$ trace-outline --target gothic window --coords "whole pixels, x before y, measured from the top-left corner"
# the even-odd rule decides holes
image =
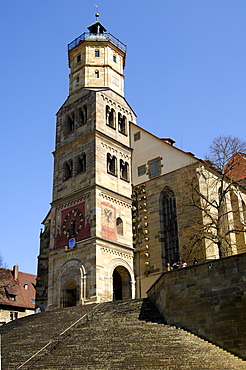
[[[97,69],[95,72],[95,78],[99,78],[99,71]]]
[[[113,61],[116,63],[117,62],[116,55],[113,55]]]
[[[106,124],[112,128],[116,129],[115,128],[115,112],[113,108],[109,109],[111,108],[108,106],[106,106]]]
[[[71,159],[70,161],[65,163],[64,166],[64,180],[66,180],[72,177],[73,163]]]
[[[100,52],[97,48],[95,51],[95,57],[100,57]]]
[[[83,125],[87,123],[87,106],[85,105],[84,107],[79,109],[79,125]]]
[[[111,174],[116,176],[116,157],[111,155],[110,153],[107,153],[107,172]]]
[[[164,265],[166,266],[166,263],[170,263],[171,265],[179,260],[179,250],[178,231],[177,216],[176,205],[176,201],[174,192],[170,188],[166,187],[162,192],[160,198],[160,214],[161,234],[161,238],[163,249],[162,255],[165,261]]]
[[[149,176],[149,178],[153,178],[161,175],[161,157],[160,157],[153,159],[148,162]]]
[[[85,172],[86,170],[86,154],[82,154],[82,155],[77,157],[77,174],[82,173],[80,172]]]
[[[238,197],[236,193],[232,190],[231,189],[230,194],[233,220],[235,233],[236,243],[237,248],[240,248],[240,246],[245,245],[244,238],[244,216],[242,210],[243,212],[243,202],[242,205],[242,209],[240,206]]]
[[[121,158],[120,163],[120,177],[123,179],[128,181],[129,180],[128,175],[129,177],[129,165],[126,161],[125,163]]]
[[[219,205],[218,208],[218,225],[221,229],[224,241],[223,239],[223,243],[221,243],[226,245],[227,242],[230,246],[230,233],[228,234],[229,229],[228,216],[229,213],[227,209],[227,201],[226,196],[223,192],[223,188],[221,186],[218,190]],[[221,251],[223,255],[224,256],[228,255],[227,251],[228,253],[229,248],[225,248],[221,247]],[[237,214],[238,212],[238,207],[235,205],[238,203],[236,198],[236,201],[234,197],[232,207],[237,209]]]
[[[126,134],[126,117],[123,115],[122,117],[121,113],[118,113],[118,129],[120,133],[125,134]]]
[[[123,235],[123,222],[121,218],[119,216],[116,220],[116,224],[117,234],[119,235]]]
[[[66,131],[67,133],[73,131],[74,129],[74,115],[73,113],[69,115],[66,118]]]

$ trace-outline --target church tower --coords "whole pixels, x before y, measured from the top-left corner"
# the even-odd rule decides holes
[[[132,189],[131,170],[130,123],[135,123],[136,116],[124,98],[124,78],[123,71],[125,64],[126,46],[108,32],[98,20],[99,15],[96,13],[96,22],[87,28],[89,32],[84,33],[68,45],[68,57],[70,70],[69,81],[69,96],[57,113],[56,132],[56,142],[54,156],[53,196],[50,210],[44,221],[45,226],[40,236],[40,253],[38,259],[38,271],[36,304],[42,309],[51,309],[107,300],[131,298],[135,297],[135,287],[133,265],[131,198]]]

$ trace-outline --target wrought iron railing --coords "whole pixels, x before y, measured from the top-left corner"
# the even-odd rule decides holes
[[[68,45],[68,51],[69,51],[80,43],[88,40],[89,41],[109,41],[121,49],[125,52],[126,52],[126,45],[109,33],[96,34],[90,33],[84,33],[78,37],[70,43]]]

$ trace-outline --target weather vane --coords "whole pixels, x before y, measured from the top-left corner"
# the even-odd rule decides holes
[[[96,19],[97,22],[98,20],[99,15],[98,10],[98,5],[95,4],[95,6],[97,10],[96,15],[95,13]]]

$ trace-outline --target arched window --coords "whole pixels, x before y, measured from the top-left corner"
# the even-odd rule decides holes
[[[116,224],[117,234],[119,235],[123,235],[123,222],[121,218],[119,216],[116,220]]]
[[[95,72],[95,78],[99,78],[99,71],[97,69]]]
[[[66,131],[67,133],[73,131],[74,129],[74,115],[72,112],[72,114],[67,116],[66,119]]]
[[[118,113],[118,129],[120,133],[125,134],[126,134],[126,117],[123,115],[122,117],[121,113]]]
[[[108,106],[106,106],[106,124],[112,128],[116,129],[115,128],[115,112],[113,108],[109,109],[111,108]]]
[[[95,51],[95,57],[100,57],[100,52],[97,48]]]
[[[77,174],[83,172],[87,171],[86,170],[86,155],[84,152],[82,155],[77,157]]]
[[[84,107],[79,109],[79,125],[83,125],[87,123],[87,106],[85,105]]]
[[[162,253],[164,261],[165,267],[167,262],[171,264],[171,265],[175,262],[179,261],[179,252],[178,229],[177,220],[176,201],[174,192],[170,188],[166,187],[162,192],[160,198],[160,215],[161,233],[161,237],[163,249]]]
[[[114,53],[113,58],[113,60],[116,64],[117,60],[116,55]]]
[[[111,155],[110,153],[107,153],[107,172],[113,175],[116,175],[116,157]]]
[[[73,165],[73,163],[71,159],[70,161],[65,163],[64,166],[64,180],[66,180],[72,177]]]
[[[129,179],[129,165],[126,161],[125,163],[121,158],[120,163],[120,177],[123,179],[128,181]]]

